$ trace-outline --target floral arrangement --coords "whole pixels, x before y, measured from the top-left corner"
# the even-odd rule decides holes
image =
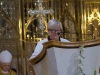
[[[84,46],[81,46],[80,48],[79,46],[78,55],[76,58],[76,69],[75,67],[76,71],[75,75],[85,75],[84,71],[83,70],[84,65],[83,62],[84,59],[83,54],[83,50]]]

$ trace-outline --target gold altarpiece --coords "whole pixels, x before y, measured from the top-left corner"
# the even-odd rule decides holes
[[[83,36],[84,41],[86,38],[86,40],[99,38],[100,36],[100,1],[98,0],[89,2],[91,1],[88,0],[84,2],[83,0],[83,7],[82,20],[82,24],[81,22],[82,26],[82,33],[86,34],[86,36]]]
[[[91,0],[43,0],[41,1],[42,3],[43,10],[50,10],[52,9],[54,11],[51,15],[50,13],[48,14],[42,13],[43,21],[43,25],[45,26],[40,26],[39,23],[39,18],[41,18],[37,16],[40,14],[29,14],[28,11],[30,10],[34,11],[35,10],[39,10],[39,9],[38,5],[40,0],[0,0],[0,51],[7,49],[8,50],[13,54],[12,68],[15,68],[17,71],[18,75],[32,75],[32,72],[30,71],[28,59],[33,51],[34,51],[34,48],[37,42],[42,39],[47,37],[48,35],[46,29],[47,23],[51,18],[55,18],[60,20],[62,22],[63,28],[62,37],[74,42],[80,41],[89,40],[95,39],[100,37],[100,1],[98,0],[93,1]]]

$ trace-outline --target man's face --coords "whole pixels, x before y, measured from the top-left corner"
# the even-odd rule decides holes
[[[48,30],[51,37],[53,38],[57,38],[58,39],[60,35],[61,31],[60,27],[58,26],[56,27],[55,27],[51,29]]]
[[[1,66],[2,70],[6,72],[9,71],[10,67],[10,63],[1,63]]]

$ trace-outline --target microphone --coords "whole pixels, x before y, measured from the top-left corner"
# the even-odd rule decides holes
[[[57,35],[60,35],[61,33],[62,32],[58,32]]]

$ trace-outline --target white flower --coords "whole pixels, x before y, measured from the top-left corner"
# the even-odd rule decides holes
[[[84,50],[83,49],[84,46],[81,46],[79,49],[81,50],[78,50],[78,55],[75,59],[76,61],[76,65],[75,70],[76,68],[75,72],[76,70],[77,75],[84,75],[83,66],[84,68],[83,61],[84,59],[83,54]]]

